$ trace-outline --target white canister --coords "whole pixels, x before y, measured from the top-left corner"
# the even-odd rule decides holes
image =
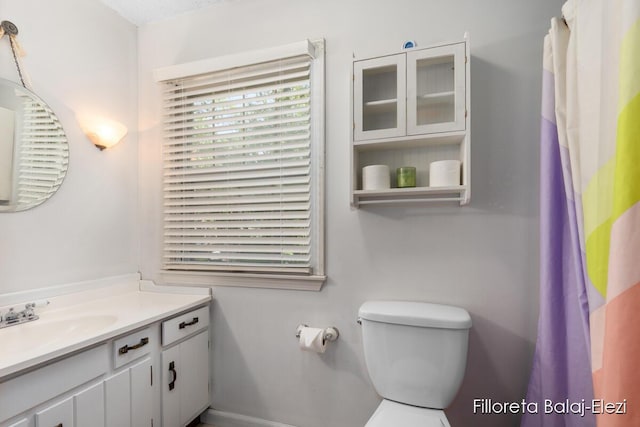
[[[362,171],[362,176],[363,190],[381,190],[390,188],[390,171],[388,165],[371,165],[363,167]]]
[[[429,184],[431,187],[458,186],[460,185],[460,168],[461,162],[458,160],[443,160],[441,161],[437,161],[430,163],[429,178]]]

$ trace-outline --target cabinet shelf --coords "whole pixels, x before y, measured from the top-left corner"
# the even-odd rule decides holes
[[[418,98],[427,100],[428,99],[436,99],[454,97],[455,93],[454,91],[445,91],[443,92],[429,93],[421,95],[418,96]]]
[[[389,112],[394,111],[397,107],[397,99],[387,99],[372,101],[364,102],[363,107],[367,114],[372,114],[384,112]]]
[[[360,141],[354,141],[353,146],[356,151],[382,150],[395,148],[399,149],[404,148],[411,148],[427,146],[446,145],[459,145],[464,139],[467,133],[460,131],[448,132],[420,135],[414,135],[402,137],[380,138],[380,139]]]
[[[443,114],[443,109],[452,110],[455,103],[455,94],[452,92],[440,92],[442,93],[437,93],[422,95],[417,97],[416,102],[416,107],[420,110],[426,108],[430,109],[435,108],[435,112],[438,113]]]
[[[395,105],[397,102],[397,98],[392,98],[394,99],[387,99],[372,101],[365,102],[364,105],[366,107],[376,107],[386,105]]]
[[[353,193],[355,201],[357,205],[398,203],[431,202],[460,202],[464,200],[469,187],[462,185],[458,186],[444,187],[424,187],[402,188],[394,188],[383,190],[355,190]]]

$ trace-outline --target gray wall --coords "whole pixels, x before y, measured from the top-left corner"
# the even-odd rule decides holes
[[[467,373],[459,396],[447,412],[453,426],[516,426],[518,417],[472,415],[472,398],[489,398],[508,402],[524,398],[536,334],[538,299],[538,151],[542,41],[552,16],[560,13],[561,1],[465,0],[448,1],[426,0],[381,1],[351,0],[250,0],[241,2],[224,2],[202,11],[142,27],[139,33],[140,126],[140,170],[142,222],[141,270],[145,278],[156,278],[159,265],[160,144],[161,139],[159,91],[150,74],[155,68],[238,52],[280,45],[308,38],[326,38],[326,194],[327,282],[321,292],[311,292],[215,287],[213,334],[213,404],[214,408],[305,427],[362,426],[379,403],[364,366],[360,330],[355,322],[358,308],[367,299],[404,299],[453,304],[468,309],[473,317]],[[469,206],[382,207],[354,210],[349,207],[350,73],[353,51],[360,57],[398,51],[403,41],[411,38],[421,46],[462,38],[465,31],[471,33],[471,90],[472,200]],[[341,337],[323,356],[299,351],[293,334],[298,323],[339,327]]]
[[[214,289],[213,406],[220,409],[306,427],[363,425],[379,401],[367,377],[355,315],[363,300],[385,298],[443,302],[468,308],[473,318],[468,369],[460,394],[447,413],[454,426],[516,426],[516,418],[472,415],[472,399],[521,400],[525,391],[536,332],[538,282],[537,261],[538,136],[542,39],[551,16],[559,14],[562,1],[473,1],[257,0],[223,2],[211,8],[139,29],[139,69],[136,76],[136,29],[97,1],[59,0],[49,2],[0,0],[0,13],[20,27],[20,39],[28,54],[24,61],[35,88],[57,113],[70,138],[70,172],[57,195],[33,211],[0,215],[0,293],[9,292],[136,271],[138,254],[144,277],[155,278],[159,259],[159,117],[157,88],[150,75],[153,68],[323,36],[327,43],[327,283],[320,293],[219,287]],[[472,205],[465,207],[396,207],[354,210],[349,207],[349,76],[353,51],[360,57],[395,52],[404,40],[414,39],[421,47],[444,40],[459,40],[465,31],[470,31],[472,55]],[[102,154],[92,147],[75,122],[75,114],[94,109],[129,126],[130,133],[123,145]],[[324,355],[299,352],[293,334],[298,323],[320,326],[336,325],[342,336]],[[0,53],[0,77],[17,80],[5,38]],[[141,134],[138,164],[135,131],[138,111]],[[134,184],[139,166],[140,196]],[[143,243],[138,253],[138,230]]]
[[[0,0],[0,19],[11,21],[19,27],[18,39],[26,53],[22,60],[35,92],[53,109],[66,132],[69,142],[69,167],[67,175],[59,191],[43,204],[31,210],[17,213],[0,213],[0,294],[136,272],[139,249],[138,241],[137,194],[137,28],[96,0],[57,0],[51,1],[29,0]],[[99,152],[82,132],[76,119],[76,114],[97,114],[122,123],[129,128],[129,134],[121,144],[108,151]],[[19,82],[7,36],[0,39],[0,77],[15,82]]]

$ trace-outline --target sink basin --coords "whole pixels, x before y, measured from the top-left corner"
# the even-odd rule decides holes
[[[117,321],[117,317],[112,315],[84,315],[86,316],[72,317],[60,320],[50,320],[43,318],[29,323],[38,333],[49,334],[62,333],[66,335],[71,334],[79,334],[96,332],[113,324]]]
[[[12,339],[16,343],[24,343],[31,350],[40,349],[44,347],[56,346],[56,344],[65,343],[91,335],[98,335],[109,326],[117,322],[117,316],[107,315],[86,315],[84,316],[72,317],[61,319],[50,320],[45,317],[37,320],[2,329],[0,335],[3,341]]]

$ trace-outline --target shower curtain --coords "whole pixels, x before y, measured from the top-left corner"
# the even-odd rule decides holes
[[[538,338],[526,401],[537,403],[537,410],[524,411],[521,427],[552,426],[640,426],[640,0],[569,0],[562,8],[564,19],[553,19],[549,34],[545,39],[541,144],[541,292]]]

